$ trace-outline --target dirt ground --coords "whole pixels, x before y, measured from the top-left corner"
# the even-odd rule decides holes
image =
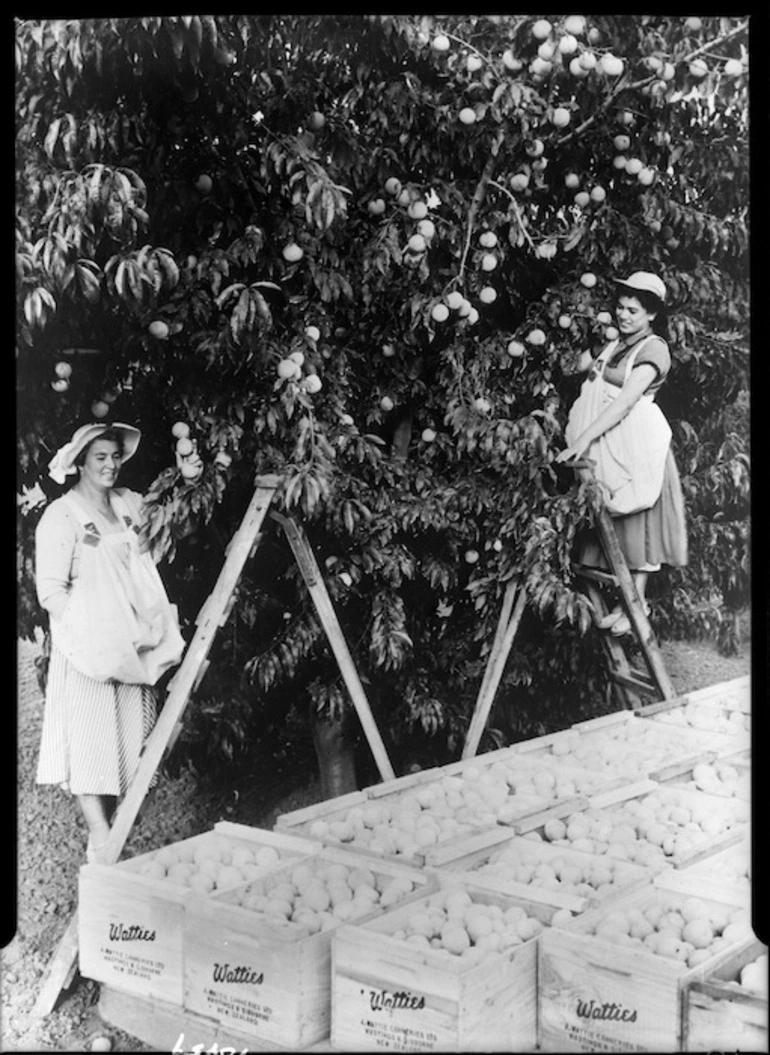
[[[108,1037],[115,1052],[152,1051],[148,1046],[102,1022],[97,1011],[99,984],[77,976],[70,989],[62,994],[54,1011],[44,1020],[35,1020],[31,1014],[44,970],[76,906],[78,870],[84,859],[85,829],[72,800],[57,788],[35,786],[34,778],[42,716],[42,702],[33,665],[39,646],[21,641],[18,654],[18,903],[16,936],[0,953],[1,978],[0,1051],[88,1051],[96,1037]],[[220,818],[272,829],[276,815],[321,800],[319,784],[313,776],[300,785],[292,759],[278,765],[259,767],[250,786],[214,796],[197,786],[188,772],[172,779],[164,775],[147,801],[126,846],[125,855],[133,855],[210,829]],[[677,692],[686,692],[750,673],[750,647],[747,641],[739,657],[723,657],[707,642],[667,642],[662,645],[666,666]]]

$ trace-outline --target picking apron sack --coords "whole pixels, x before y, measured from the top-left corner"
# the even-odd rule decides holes
[[[94,680],[154,685],[163,673],[180,661],[185,645],[179,629],[176,606],[169,602],[161,579],[149,553],[140,553],[137,529],[138,516],[132,516],[126,498],[115,493],[111,497],[113,507],[125,526],[125,530],[100,534],[88,513],[72,495],[63,496],[83,529],[77,552],[77,573],[73,580],[69,598],[60,617],[51,621],[52,640],[79,671]]]
[[[603,490],[607,509],[613,516],[623,516],[651,508],[660,497],[672,434],[669,424],[654,400],[654,394],[644,393],[624,418],[591,444],[585,456],[595,462],[595,475]],[[568,445],[574,443],[580,435],[618,395],[622,389],[604,380],[603,374],[607,362],[619,345],[616,339],[608,344],[597,359],[569,413],[565,434]],[[633,351],[626,365],[624,385],[628,379],[638,354],[647,340],[642,340]]]

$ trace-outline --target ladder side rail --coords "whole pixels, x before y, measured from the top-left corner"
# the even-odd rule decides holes
[[[665,667],[656,639],[645,613],[642,602],[622,551],[608,510],[602,505],[596,512],[595,523],[602,547],[610,567],[615,574],[632,629],[641,647],[646,666],[663,699],[675,698],[676,693]],[[596,480],[592,471],[583,461],[572,465],[583,480]]]
[[[383,781],[395,779],[395,773],[380,734],[322,575],[304,531],[289,517],[273,512],[271,517],[282,526],[296,559],[335,657],[347,689],[358,716]]]
[[[495,696],[504,672],[507,661],[526,603],[526,589],[521,585],[512,613],[507,621],[497,649],[491,653],[487,669],[489,673],[479,692],[473,716],[468,731],[461,758],[466,759],[472,757],[476,754]],[[499,626],[516,592],[516,584],[511,583],[506,592],[506,600],[509,604],[504,603]]]

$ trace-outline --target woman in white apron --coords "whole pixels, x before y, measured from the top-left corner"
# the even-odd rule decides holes
[[[171,605],[150,554],[140,551],[141,495],[115,486],[122,464],[135,454],[141,435],[138,429],[124,424],[93,423],[80,427],[49,463],[49,475],[60,485],[75,473],[79,477],[69,491],[48,505],[36,530],[36,586],[40,603],[49,613],[51,648],[37,776],[38,784],[58,784],[76,796],[89,830],[88,858],[97,862],[108,837],[111,816],[117,798],[124,793],[138,765],[140,754],[157,718],[154,686],[165,671],[179,662],[184,648],[175,606]],[[193,455],[199,476],[203,466],[197,454]]]
[[[678,472],[671,448],[671,428],[654,400],[670,369],[671,361],[664,334],[666,290],[661,278],[649,272],[636,272],[627,279],[618,280],[616,315],[619,338],[609,343],[594,360],[589,352],[582,353],[577,371],[590,371],[570,412],[565,433],[568,446],[556,457],[558,463],[587,457],[596,463],[594,472],[601,486],[623,552],[648,615],[646,592],[648,576],[663,565],[680,566],[687,564],[687,542],[684,503]],[[608,567],[597,538],[591,537],[584,545],[578,559],[587,566]],[[630,621],[618,606],[600,624],[617,636],[630,632]]]

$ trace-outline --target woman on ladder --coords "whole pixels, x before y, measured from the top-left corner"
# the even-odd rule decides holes
[[[662,280],[653,273],[638,271],[626,279],[615,280],[618,287],[615,310],[619,337],[605,346],[595,359],[590,352],[582,353],[576,371],[589,373],[570,412],[565,433],[568,446],[556,456],[559,463],[586,458],[595,461],[594,473],[602,488],[618,539],[646,613],[650,615],[646,594],[649,573],[658,571],[662,565],[683,566],[687,563],[687,542],[684,503],[678,472],[671,448],[671,429],[654,398],[668,376],[672,360],[664,337],[666,289]],[[583,565],[607,568],[607,563],[597,538],[592,534],[584,543],[578,559]],[[599,623],[618,637],[631,631],[629,617],[618,606]]]
[[[137,428],[116,422],[87,424],[77,429],[69,442],[59,449],[49,465],[49,476],[62,486],[69,476],[78,476],[72,487],[45,509],[36,530],[36,586],[40,603],[49,613],[51,648],[36,782],[59,785],[76,797],[89,830],[87,860],[98,861],[109,836],[111,817],[118,797],[126,791],[136,769],[143,746],[157,719],[154,686],[165,671],[179,662],[184,648],[175,608],[169,602],[151,556],[140,549],[141,495],[116,485],[121,466],[135,453],[142,433]],[[183,460],[189,463],[184,475],[189,479],[200,477],[202,463],[195,450]]]

